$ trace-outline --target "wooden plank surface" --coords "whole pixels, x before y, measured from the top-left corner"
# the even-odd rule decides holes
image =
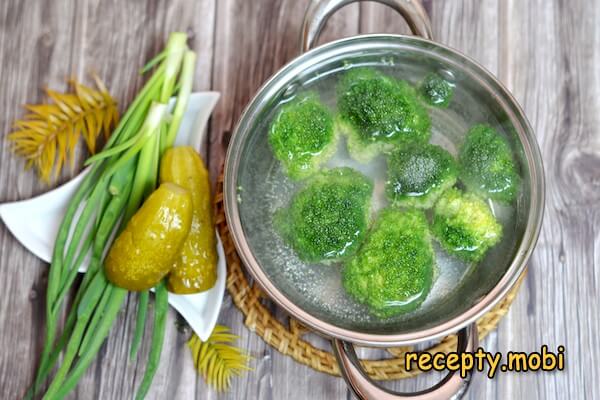
[[[542,344],[566,346],[567,370],[550,373],[501,374],[493,381],[478,375],[467,397],[474,399],[592,399],[599,393],[600,331],[600,142],[600,25],[600,1],[426,0],[425,4],[433,23],[435,39],[475,58],[504,82],[524,108],[538,136],[546,168],[547,190],[545,221],[524,287],[498,329],[482,343],[490,351],[537,351]],[[61,90],[71,74],[83,78],[89,70],[97,71],[123,106],[129,102],[142,83],[136,74],[138,68],[161,48],[169,31],[183,30],[193,35],[192,46],[200,54],[195,89],[220,91],[223,96],[212,118],[206,151],[213,177],[218,173],[231,131],[245,104],[268,77],[298,54],[298,35],[307,0],[141,0],[123,2],[92,0],[9,0],[0,2],[0,133],[8,133],[12,119],[21,115],[20,103],[40,101],[44,85]],[[185,343],[190,331],[177,328],[177,313],[171,311],[161,365],[148,398],[187,399],[191,398],[330,399],[351,397],[343,381],[314,371],[280,355],[243,326],[241,315],[226,297],[220,320],[241,336],[240,344],[252,353],[254,371],[234,381],[231,393],[217,395],[195,373]],[[47,266],[23,249],[1,224],[0,237],[0,399],[20,398],[31,381],[41,347]],[[132,298],[119,317],[107,343],[71,398],[131,399],[145,366],[127,361],[127,345],[133,329],[131,316],[136,306]],[[344,7],[327,25],[322,41],[367,32],[406,32],[406,25],[383,5],[363,4]],[[47,190],[30,172],[22,173],[23,163],[12,155],[4,142],[0,149],[0,201],[23,199]],[[434,373],[414,379],[390,383],[386,386],[406,391],[427,387],[440,378]],[[73,175],[68,172],[61,177],[62,182]]]

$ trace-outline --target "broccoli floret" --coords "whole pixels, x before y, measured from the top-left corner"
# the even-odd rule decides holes
[[[386,193],[393,205],[404,207],[431,208],[439,196],[447,189],[453,186],[457,179],[458,167],[453,157],[445,150],[439,146],[426,143],[427,144],[412,144],[404,146],[392,153],[388,160],[388,180],[386,184]]]
[[[454,188],[448,190],[441,196],[434,209],[433,225],[432,230],[434,235],[445,250],[466,261],[475,262],[481,260],[489,248],[498,243],[502,236],[502,227],[496,220],[487,204],[474,194],[468,193],[464,194]]]
[[[343,269],[343,285],[347,292],[358,302],[368,305],[373,313],[380,317],[388,317],[414,310],[426,299],[432,285],[434,269],[434,254],[426,218],[422,212],[414,210],[404,212],[388,208],[381,211],[363,246],[358,253]]]
[[[275,226],[287,243],[294,249],[301,260],[314,263],[319,262],[329,263],[347,258],[355,253],[365,237],[368,228],[373,186],[372,182],[358,172],[348,167],[326,170],[310,178],[306,186],[293,196],[289,208],[281,210],[275,216]]]
[[[487,125],[476,125],[470,129],[460,150],[459,156],[460,170],[460,177],[468,189],[484,197],[488,197],[494,200],[509,202],[514,200],[519,190],[520,180],[513,158],[510,147],[506,139],[500,135],[491,127]]]
[[[351,156],[361,162],[367,162],[381,151],[389,151],[399,144],[415,141],[426,142],[430,139],[430,127],[431,123],[427,111],[418,100],[416,90],[406,82],[392,78],[372,69],[366,68],[359,68],[347,72],[342,78],[337,87],[339,116],[337,120],[339,129],[348,135],[348,147]]]
[[[337,137],[334,127],[333,117],[328,109],[319,100],[315,93],[309,92],[297,98],[282,108],[272,123],[269,132],[269,142],[276,158],[281,161],[288,176],[296,180],[304,178],[312,174],[326,161],[332,156],[336,148]]]
[[[454,89],[452,84],[436,73],[429,73],[422,82],[419,89],[422,97],[428,104],[442,108],[446,108],[449,104],[453,96]]]

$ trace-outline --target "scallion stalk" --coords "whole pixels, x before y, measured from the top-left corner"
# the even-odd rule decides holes
[[[27,394],[28,399],[34,396],[62,354],[62,361],[44,397],[48,399],[62,398],[72,389],[92,361],[108,333],[128,292],[111,284],[103,274],[102,261],[115,232],[122,229],[143,201],[156,186],[160,156],[164,145],[172,145],[191,92],[195,55],[187,49],[185,33],[175,33],[170,36],[166,48],[146,68],[158,65],[155,72],[132,103],[108,141],[104,151],[90,159],[91,169],[70,204],[57,236],[49,277],[47,296],[47,327],[45,343],[34,385]],[[160,357],[168,307],[166,287],[162,282],[156,289],[156,310],[149,363],[138,396],[142,397],[147,392]],[[72,286],[77,271],[86,256],[91,250],[91,261],[78,291],[59,340],[55,343],[58,318],[67,292]],[[140,312],[138,316],[136,331],[144,324],[148,293],[141,295]],[[177,87],[179,91],[173,116],[167,114],[167,102]],[[139,337],[132,347],[132,353],[137,349]]]

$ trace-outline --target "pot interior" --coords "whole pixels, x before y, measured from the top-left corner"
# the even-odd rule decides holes
[[[514,260],[532,244],[531,238],[524,239],[532,207],[539,207],[531,198],[532,176],[531,144],[523,144],[532,138],[526,121],[510,97],[488,73],[464,56],[429,42],[401,36],[372,36],[337,42],[315,50],[293,61],[266,84],[248,107],[232,140],[225,179],[234,179],[225,187],[234,188],[235,193],[227,193],[229,213],[235,220],[233,234],[244,259],[252,268],[260,268],[268,278],[266,283],[310,315],[342,329],[371,334],[402,334],[432,328],[453,319],[477,305],[478,301],[496,286],[510,268],[513,275],[521,271],[525,260]],[[416,85],[430,72],[437,72],[455,85],[453,98],[448,109],[428,107],[432,123],[432,143],[440,145],[455,156],[468,128],[482,122],[490,125],[509,140],[522,180],[520,192],[516,201],[509,205],[493,202],[488,202],[503,228],[503,238],[480,263],[470,265],[445,253],[434,240],[437,267],[436,278],[428,298],[416,311],[390,318],[382,319],[373,315],[366,306],[357,303],[345,293],[341,281],[342,265],[303,264],[289,246],[285,244],[273,225],[273,214],[279,209],[288,205],[291,198],[303,182],[295,182],[286,177],[279,162],[273,156],[268,141],[269,126],[282,105],[307,90],[317,91],[334,113],[336,109],[335,84],[348,69],[369,66]],[[347,165],[362,172],[375,182],[373,202],[375,211],[387,203],[382,194],[386,175],[386,160],[381,156],[367,165],[349,160],[345,150],[346,142],[342,139],[337,153],[325,167]]]

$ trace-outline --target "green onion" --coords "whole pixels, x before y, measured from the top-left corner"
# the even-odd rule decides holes
[[[164,338],[168,308],[168,292],[163,280],[155,289],[155,301],[154,324],[151,342],[151,349],[143,378],[136,396],[137,400],[143,399],[147,393],[157,369],[162,349]]]
[[[187,51],[184,56],[182,71],[182,77],[180,81],[181,86],[180,88],[179,95],[173,114],[173,119],[167,134],[166,147],[170,147],[173,146],[177,133],[191,93],[194,70],[196,59],[196,54],[191,51]]]
[[[166,48],[147,65],[145,70],[157,66],[155,72],[132,103],[108,141],[105,150],[90,159],[91,169],[70,203],[58,233],[50,269],[46,302],[47,327],[44,347],[33,387],[28,391],[26,398],[33,398],[62,355],[62,359],[44,397],[48,399],[62,398],[72,389],[90,364],[107,336],[128,292],[111,284],[104,275],[102,260],[116,233],[121,230],[137,210],[142,202],[156,187],[160,157],[164,148],[172,146],[190,95],[195,59],[194,53],[187,50],[186,34],[173,32],[169,39]],[[156,287],[156,306],[150,356],[147,368],[137,398],[142,398],[148,390],[157,367],[163,340],[168,306],[166,286],[162,283]],[[58,321],[66,295],[72,286],[80,266],[91,251],[91,260],[67,317],[62,333],[55,344]],[[148,292],[140,294],[136,332],[132,348],[132,356],[136,355],[143,332],[147,310]],[[173,117],[167,111],[167,103],[177,88],[178,92]]]
[[[140,293],[138,303],[138,307],[136,321],[136,325],[130,351],[130,359],[134,360],[136,358],[143,336],[145,325],[146,319],[149,300],[149,291],[145,291]]]
[[[60,399],[64,397],[74,388],[81,377],[93,360],[99,349],[103,343],[117,315],[128,292],[124,289],[114,286],[111,298],[104,311],[104,314],[93,338],[89,344],[89,350],[80,356],[79,360],[61,386],[52,397],[46,395],[44,399],[49,398]]]

